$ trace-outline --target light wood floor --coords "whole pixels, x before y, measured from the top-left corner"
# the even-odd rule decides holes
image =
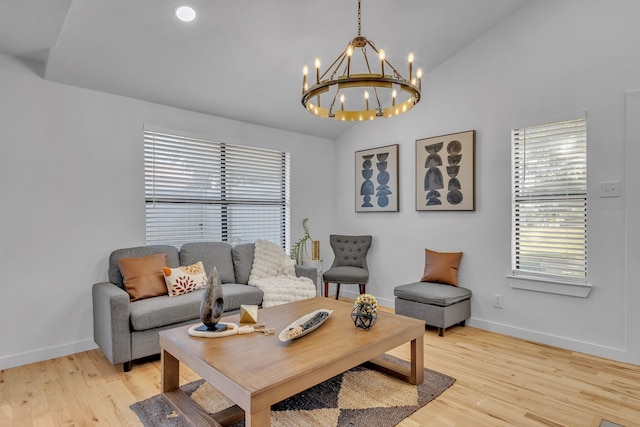
[[[640,425],[640,367],[621,363],[529,342],[469,327],[452,327],[440,338],[434,328],[425,332],[425,366],[457,378],[455,384],[433,401],[399,425],[406,427],[424,426],[598,426],[602,418],[628,427]],[[159,393],[160,365],[157,358],[135,363],[130,373],[124,373],[121,366],[113,367],[98,349],[65,357],[0,371],[0,426],[32,426],[140,425],[137,416],[128,408],[131,404]],[[181,384],[198,379],[191,371],[181,368]],[[394,350],[390,353],[408,360],[409,349],[408,344]]]

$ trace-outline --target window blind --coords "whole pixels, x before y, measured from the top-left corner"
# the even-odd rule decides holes
[[[289,190],[290,168],[288,153],[252,147],[246,147],[146,130],[144,136],[145,200],[146,210],[146,244],[169,244],[178,247],[187,242],[200,241],[223,241],[235,244],[252,242],[259,238],[269,240],[279,244],[287,251],[289,242]]]
[[[512,269],[514,275],[540,276],[544,278],[586,283],[587,261],[587,153],[586,117],[512,130],[512,157],[513,161],[512,176]]]

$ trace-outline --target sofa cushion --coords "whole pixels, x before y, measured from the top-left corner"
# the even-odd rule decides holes
[[[122,258],[134,258],[157,254],[166,254],[166,266],[174,268],[180,265],[178,250],[176,247],[168,245],[149,245],[151,246],[136,247],[120,249],[114,251],[110,254],[109,261],[109,267],[108,274],[110,282],[115,284],[121,288],[125,289],[122,275],[119,268],[118,261]]]
[[[173,324],[185,321],[198,319],[200,315],[199,312],[200,304],[204,290],[199,290],[172,298],[167,295],[132,302],[130,305],[130,316],[131,326],[133,330],[141,331]]]
[[[170,297],[181,295],[187,293],[204,288],[207,282],[207,276],[202,262],[198,261],[197,263],[187,266],[183,266],[175,268],[164,267],[163,270],[164,278]]]
[[[227,284],[223,284],[224,312],[240,309],[241,305],[260,305],[262,302],[264,293],[259,289],[253,286],[242,284]]]
[[[130,317],[132,330],[141,331],[173,324],[190,320],[197,322],[200,317],[200,304],[204,290],[198,290],[190,293],[171,298],[167,295],[135,301],[130,304]],[[263,292],[252,286],[236,284],[223,284],[224,312],[239,309],[242,304],[259,305],[262,300]]]
[[[444,284],[425,282],[417,282],[398,286],[394,290],[394,294],[397,298],[427,304],[445,307],[470,298],[472,294],[470,290],[462,287],[456,287]]]
[[[118,263],[124,282],[125,289],[130,296],[131,301],[163,295],[167,294],[167,287],[164,280],[163,273],[163,269],[166,265],[166,254],[163,253],[134,258],[123,258],[119,259]]]
[[[240,244],[233,247],[232,252],[236,283],[241,284],[247,284],[250,276],[253,263],[255,246],[254,242],[245,244]]]
[[[192,242],[183,244],[180,250],[180,265],[190,265],[202,260],[207,276],[215,266],[217,269],[222,283],[236,283],[233,260],[232,259],[232,246],[225,242]]]
[[[457,286],[458,271],[460,262],[462,256],[462,252],[450,253],[442,253],[425,249],[425,264],[423,276],[421,279],[422,282],[434,282],[447,284]]]

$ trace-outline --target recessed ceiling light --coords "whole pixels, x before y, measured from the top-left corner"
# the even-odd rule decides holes
[[[190,22],[194,20],[196,16],[196,13],[194,9],[188,6],[180,6],[175,9],[175,13],[176,17],[182,21],[186,22]]]

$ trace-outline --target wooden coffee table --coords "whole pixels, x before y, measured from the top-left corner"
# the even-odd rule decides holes
[[[421,384],[424,378],[423,337],[425,326],[423,321],[386,312],[379,312],[376,324],[369,331],[354,327],[350,314],[353,304],[326,298],[318,297],[260,310],[258,320],[275,329],[275,335],[266,336],[261,333],[215,338],[199,338],[188,335],[188,325],[160,332],[160,343],[162,350],[162,394],[172,407],[192,425],[227,425],[244,418],[247,427],[269,426],[271,405],[333,377],[365,362],[370,362],[373,368],[395,376],[411,384]],[[179,362],[183,363],[227,396],[236,406],[210,416],[179,389]],[[284,343],[278,339],[278,334],[291,323],[306,314],[322,308],[333,310],[332,315],[316,330],[303,337]],[[411,367],[406,369],[378,358],[382,354],[407,342],[411,343]],[[223,318],[227,322],[238,323],[238,315]]]

